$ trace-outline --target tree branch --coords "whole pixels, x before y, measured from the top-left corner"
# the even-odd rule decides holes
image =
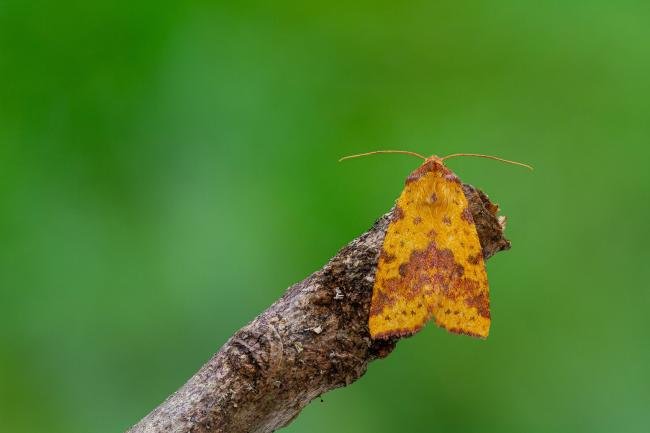
[[[134,433],[226,432],[231,433],[253,432],[258,433],[271,432],[290,423],[311,400],[330,390],[348,385],[363,376],[370,361],[390,355],[397,340],[374,341],[370,338],[367,323],[377,260],[392,211],[379,218],[370,230],[348,244],[322,268],[288,289],[284,295],[249,324],[234,334],[221,348],[188,382],[127,432]],[[464,185],[465,194],[469,201],[485,258],[511,246],[503,236],[504,218],[497,218],[498,207],[489,201],[486,195],[469,185]]]

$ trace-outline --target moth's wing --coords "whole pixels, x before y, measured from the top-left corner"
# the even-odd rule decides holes
[[[371,336],[375,338],[410,335],[418,331],[432,315],[438,325],[450,331],[484,338],[488,336],[490,326],[489,291],[486,272],[479,239],[460,181],[449,169],[435,161],[427,161],[409,176],[404,189],[397,202],[393,218],[387,230],[377,267],[370,312],[369,325]]]

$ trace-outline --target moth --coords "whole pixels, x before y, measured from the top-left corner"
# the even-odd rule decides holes
[[[396,203],[380,252],[374,283],[368,324],[371,337],[377,339],[408,336],[417,332],[433,317],[437,325],[451,332],[487,339],[490,327],[490,304],[488,278],[477,230],[459,179],[443,162],[450,158],[460,156],[478,156],[523,166],[532,169],[529,165],[487,155],[473,154],[454,154],[443,157],[434,156],[426,157],[409,151],[377,151],[341,158],[346,159],[378,153],[405,153],[420,157],[425,161],[407,177],[404,188]]]

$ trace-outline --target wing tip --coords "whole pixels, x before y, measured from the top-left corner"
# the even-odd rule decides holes
[[[475,332],[471,330],[460,328],[448,328],[442,325],[437,324],[442,328],[447,330],[448,332],[460,335],[464,335],[476,338],[483,340],[487,339],[489,335],[489,329],[486,329],[485,332]]]

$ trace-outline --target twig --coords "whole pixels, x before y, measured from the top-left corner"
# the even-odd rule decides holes
[[[370,230],[348,244],[320,270],[289,288],[283,296],[245,327],[236,332],[221,348],[188,382],[128,431],[132,433],[247,432],[263,433],[275,431],[291,422],[310,401],[332,389],[348,385],[361,377],[372,360],[388,356],[395,346],[396,341],[372,341],[367,326],[370,300],[378,256],[392,211],[380,218]],[[478,231],[485,259],[511,246],[503,236],[503,219],[497,218],[497,207],[481,192],[468,185],[463,185]]]

